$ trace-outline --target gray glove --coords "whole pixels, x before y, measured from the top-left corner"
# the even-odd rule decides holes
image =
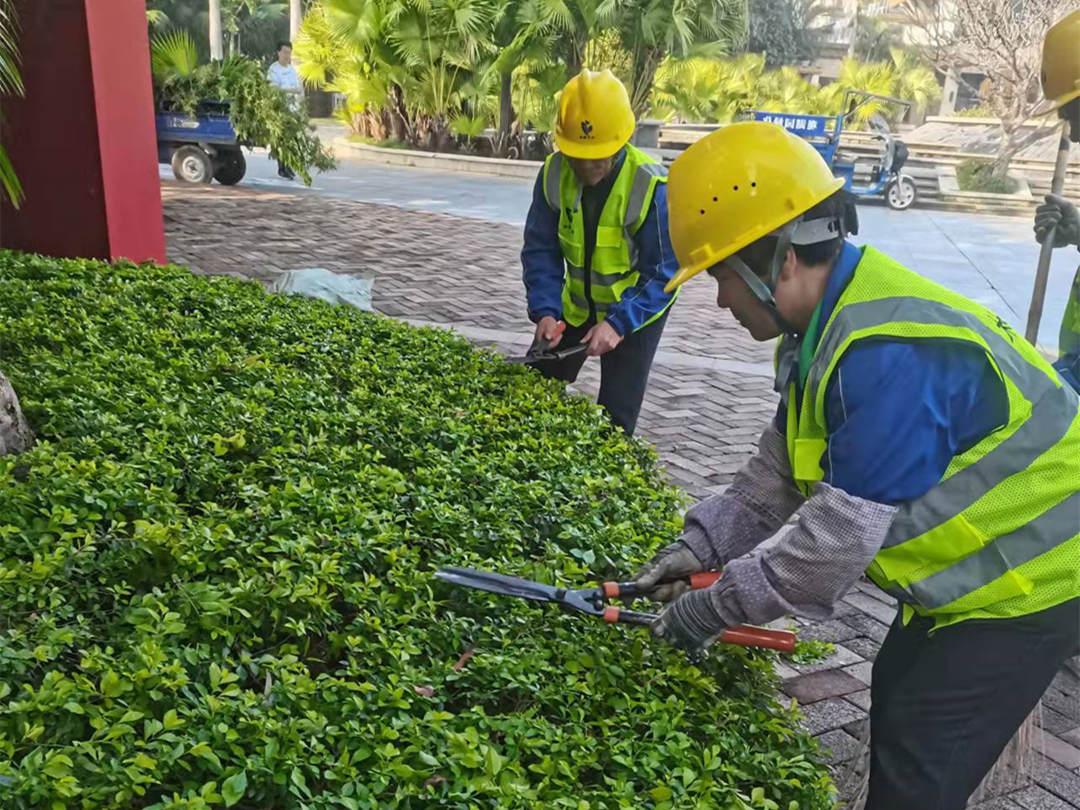
[[[727,625],[715,608],[708,589],[699,589],[685,594],[666,607],[653,623],[651,628],[654,635],[681,649],[694,654],[701,653],[726,629]]]
[[[1052,194],[1046,196],[1046,202],[1036,208],[1034,226],[1037,242],[1043,243],[1050,229],[1054,227],[1054,247],[1062,247],[1072,244],[1080,244],[1080,214],[1076,206],[1061,196]]]
[[[652,560],[639,570],[634,579],[634,584],[646,591],[658,583],[677,580],[657,587],[650,597],[656,601],[665,602],[675,599],[689,589],[689,583],[683,580],[690,575],[705,570],[704,565],[686,543],[680,540],[667,546],[655,555]]]

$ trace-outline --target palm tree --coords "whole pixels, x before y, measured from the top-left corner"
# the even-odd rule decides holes
[[[476,84],[486,85],[482,67],[494,59],[496,49],[491,38],[498,7],[494,0],[323,0],[326,29],[354,53],[354,64],[346,70],[352,78],[340,77],[367,95],[371,89],[384,84],[387,90],[383,105],[391,107],[395,127],[403,123],[405,139],[439,149],[450,140],[449,122],[464,111],[465,96],[473,95]]]
[[[17,27],[12,0],[0,0],[0,95],[22,96],[24,88],[18,66],[19,60],[16,39]],[[7,197],[13,206],[18,207],[23,197],[22,188],[7,152],[0,143],[0,182]],[[2,108],[0,108],[0,124],[2,124]]]
[[[629,89],[633,108],[639,116],[646,109],[657,68],[665,57],[718,56],[730,53],[745,40],[747,21],[745,0],[690,0],[673,4],[670,0],[628,0],[619,8],[618,25],[624,47],[631,54],[631,85]]]

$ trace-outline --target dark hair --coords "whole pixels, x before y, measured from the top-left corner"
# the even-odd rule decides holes
[[[278,41],[276,48],[275,53],[279,53],[283,47],[287,47],[292,48],[292,42],[287,40],[285,41]]]
[[[858,232],[855,208],[852,196],[842,188],[807,211],[803,218],[808,219],[823,219],[838,218],[843,224],[845,234]],[[793,245],[794,252],[800,261],[811,266],[832,262],[840,252],[844,239],[843,235],[829,241],[807,245]],[[776,247],[776,237],[769,236],[760,239],[737,253],[749,267],[758,273],[767,273]]]

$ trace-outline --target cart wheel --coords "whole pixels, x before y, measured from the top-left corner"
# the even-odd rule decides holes
[[[895,210],[904,210],[910,207],[915,201],[917,197],[917,190],[914,180],[906,175],[902,175],[887,187],[885,197],[888,206]]]
[[[178,148],[172,156],[171,164],[175,178],[181,182],[193,184],[209,184],[213,178],[213,166],[210,156],[200,147],[192,145],[186,145]]]
[[[215,161],[213,178],[223,185],[235,185],[242,180],[246,172],[246,161],[242,152],[237,150],[219,153]]]

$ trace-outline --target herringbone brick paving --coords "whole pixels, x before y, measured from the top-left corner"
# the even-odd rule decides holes
[[[412,321],[453,327],[481,343],[521,353],[532,332],[526,318],[518,255],[522,236],[516,227],[344,200],[223,188],[195,189],[166,185],[164,191],[170,260],[204,273],[228,274],[268,281],[284,270],[311,267],[375,276],[374,305],[382,313]],[[771,346],[754,343],[713,301],[711,283],[689,284],[669,319],[652,374],[637,434],[655,445],[672,481],[696,498],[722,491],[750,454],[777,405],[770,374]],[[863,755],[872,661],[896,609],[894,600],[862,581],[838,607],[835,618],[818,622],[795,620],[802,638],[818,638],[836,645],[828,659],[808,665],[777,664],[784,691],[803,706],[806,727],[817,736],[844,792],[859,780],[848,778]],[[1053,810],[1080,807],[1080,678],[1066,670],[1059,675],[1045,697],[1040,719],[1044,732],[1029,772],[996,781],[980,798],[979,810]],[[594,397],[598,383],[598,363],[588,362],[575,388]]]

